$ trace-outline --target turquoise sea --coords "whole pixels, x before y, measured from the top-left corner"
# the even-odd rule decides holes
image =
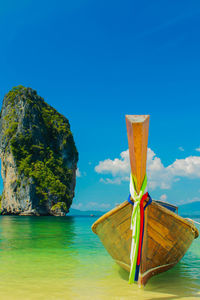
[[[112,259],[107,253],[98,238],[91,230],[91,226],[95,219],[94,217],[80,217],[76,216],[58,217],[35,217],[1,216],[0,219],[0,299],[6,300],[13,299],[27,300],[32,299],[68,299],[166,299],[193,299],[200,298],[200,238],[194,241],[190,249],[180,263],[175,267],[169,271],[154,277],[148,283],[144,289],[140,289],[135,285],[128,285],[128,274],[117,266]]]

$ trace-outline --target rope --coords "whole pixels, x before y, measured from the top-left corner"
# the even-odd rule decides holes
[[[139,256],[139,264],[140,262],[140,256],[142,240],[143,232],[144,209],[142,204],[141,203],[141,201],[143,205],[144,197],[146,198],[148,194],[147,191],[147,176],[145,175],[140,192],[139,191],[139,195],[136,191],[135,184],[135,182],[131,173],[130,178],[130,192],[131,196],[134,201],[133,211],[132,214],[131,220],[132,240],[130,257],[131,263],[131,267],[129,277],[129,283],[130,283],[134,282],[137,276],[138,271],[139,267],[138,262],[138,254]],[[130,195],[128,201],[132,204],[130,199]]]

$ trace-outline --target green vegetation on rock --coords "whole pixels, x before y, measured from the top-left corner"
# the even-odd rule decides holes
[[[59,203],[54,204],[52,208],[53,212],[54,211],[57,209],[64,209],[62,210],[67,211],[67,207],[65,202],[57,202]]]
[[[49,105],[42,98],[38,96],[36,91],[22,86],[18,86],[13,88],[6,96],[5,102],[7,110],[3,121],[3,136],[5,140],[6,150],[8,146],[13,155],[20,177],[24,176],[28,179],[32,179],[35,185],[37,194],[41,204],[50,199],[52,211],[56,208],[61,208],[67,211],[71,203],[73,196],[73,192],[71,185],[74,174],[74,168],[78,160],[78,153],[73,138],[68,120]]]

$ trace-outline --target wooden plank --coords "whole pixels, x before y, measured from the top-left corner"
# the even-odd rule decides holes
[[[185,253],[191,244],[194,238],[198,237],[198,231],[194,225],[190,222],[161,206],[153,201],[151,205],[149,205],[145,211],[145,225],[142,255],[142,260],[138,285],[143,285],[154,275],[169,269],[179,261]],[[98,235],[106,249],[116,262],[127,271],[129,271],[130,267],[131,232],[129,219],[131,218],[132,206],[127,201],[103,216],[95,222],[92,228]],[[119,222],[119,220],[123,220],[123,222]]]
[[[132,175],[134,176],[134,179],[136,183],[136,187],[137,193],[139,193],[146,173],[147,148],[148,140],[149,119],[149,115],[126,115],[126,122],[128,139],[129,149],[130,162]]]

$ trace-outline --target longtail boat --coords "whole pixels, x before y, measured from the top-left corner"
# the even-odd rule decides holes
[[[160,201],[151,200],[151,198],[144,188],[144,184],[146,177],[147,146],[148,142],[149,115],[126,115],[126,121],[128,138],[132,186],[130,183],[130,188],[134,189],[129,197],[129,200],[124,202],[99,218],[92,226],[93,232],[97,234],[108,252],[116,262],[119,265],[128,272],[134,272],[129,278],[133,276],[139,287],[144,286],[151,277],[155,275],[168,270],[178,263],[190,246],[193,240],[198,237],[199,233],[193,222],[186,219],[178,215],[178,210],[176,206]],[[139,213],[136,219],[135,216],[137,208]],[[139,227],[136,226],[139,221]]]

